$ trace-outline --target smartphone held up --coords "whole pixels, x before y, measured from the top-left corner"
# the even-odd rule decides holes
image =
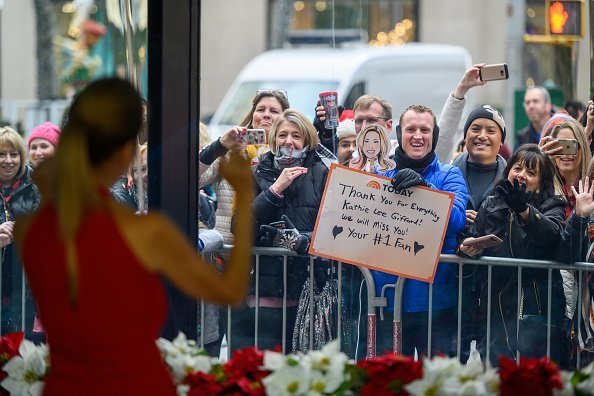
[[[240,137],[243,148],[248,145],[259,145],[266,144],[266,133],[264,129],[248,129],[240,133]]]
[[[566,139],[560,138],[556,140],[558,141],[557,145],[553,148],[561,147],[562,148],[551,155],[577,155],[578,149],[578,144],[576,139]]]
[[[495,64],[485,65],[480,68],[479,72],[479,76],[480,80],[484,82],[489,81],[509,79],[508,65],[504,63],[499,64]]]

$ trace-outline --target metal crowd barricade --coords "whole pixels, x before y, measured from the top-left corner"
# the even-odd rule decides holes
[[[547,336],[546,355],[550,357],[551,345],[551,307],[552,271],[564,269],[576,273],[576,292],[580,297],[584,272],[594,271],[594,264],[582,262],[567,264],[550,261],[487,257],[476,259],[462,258],[458,256],[445,254],[440,257],[440,263],[458,263],[458,275],[463,274],[464,265],[479,265],[487,267],[487,293],[489,297],[487,302],[486,345],[490,345],[491,335],[491,295],[493,267],[518,267],[518,313],[519,311],[522,273],[522,269],[548,269],[548,284],[547,288],[548,300],[546,316],[547,320]],[[376,295],[376,288],[370,272],[367,268],[357,267],[360,272],[367,291],[367,316],[366,321],[367,339],[365,357],[370,358],[375,356],[376,350],[377,311],[387,307],[386,297]],[[259,294],[260,256],[275,256],[282,257],[284,294],[282,308],[282,337],[279,341],[284,353],[291,352],[286,340],[287,287],[289,280],[287,276],[288,257],[298,257],[295,253],[279,248],[253,247],[254,260],[255,290],[257,298]],[[395,295],[393,325],[393,351],[398,353],[402,351],[402,296],[406,279],[399,277],[395,285],[386,286],[395,288]],[[457,357],[461,358],[462,290],[462,276],[458,276],[457,344]],[[21,291],[20,330],[25,331],[26,304],[25,299],[27,285],[23,276],[21,283]],[[227,307],[227,357],[230,358],[233,342],[232,315],[231,308]],[[300,256],[308,258],[310,283],[309,293],[310,309],[314,306],[313,302],[314,296],[313,282],[314,272],[313,265],[315,256]],[[429,285],[429,313],[428,317],[429,331],[427,335],[427,355],[431,357],[432,285]],[[204,346],[204,328],[205,318],[204,311],[205,303],[201,302],[197,325],[201,329],[199,343]],[[580,328],[582,320],[582,299],[578,298],[573,317],[576,329]],[[342,281],[343,263],[336,262],[338,282],[337,301],[342,303]],[[254,345],[258,347],[259,320],[259,304],[255,303]],[[341,330],[346,324],[342,322],[341,311],[337,309],[336,336],[341,337]],[[309,346],[313,345],[314,329],[314,318],[310,314],[309,329]],[[218,253],[229,253],[231,246],[225,245]],[[581,367],[581,354],[577,353],[576,366]],[[491,349],[487,348],[485,357],[489,362]],[[0,304],[0,317],[3,317],[2,307]],[[517,361],[520,361],[520,354],[517,350]],[[297,262],[290,265],[303,265]],[[361,324],[356,322],[357,330]],[[519,315],[517,315],[517,324],[519,324]],[[0,293],[4,293],[0,285]]]
[[[550,336],[551,310],[552,270],[562,270],[575,271],[577,278],[581,279],[584,271],[594,271],[594,264],[584,262],[569,264],[550,261],[487,257],[476,259],[463,258],[456,255],[443,254],[440,258],[440,263],[453,263],[458,264],[458,275],[463,274],[464,265],[478,265],[487,267],[488,291],[486,335],[487,345],[490,345],[491,333],[490,317],[491,313],[491,281],[494,267],[513,267],[518,268],[518,313],[519,311],[522,269],[535,268],[548,270],[548,300],[546,316],[547,320],[547,356],[550,356],[551,344]],[[381,310],[387,306],[386,297],[376,295],[374,282],[369,269],[357,266],[366,285],[367,293],[367,330],[366,357],[370,358],[376,355],[377,310]],[[288,257],[297,257],[295,253],[279,248],[254,247],[255,263],[254,273],[255,277],[255,291],[257,296],[259,289],[260,256],[283,256],[283,284],[285,292],[283,299],[283,339],[278,341],[284,353],[291,352],[285,336],[286,320],[287,261]],[[395,289],[394,315],[393,322],[393,352],[398,353],[402,352],[402,296],[406,279],[400,276],[395,285],[386,285]],[[461,357],[462,292],[462,276],[458,276],[457,347],[457,357]],[[431,357],[431,339],[433,295],[431,283],[429,289],[429,303],[427,351],[427,355]],[[310,310],[313,305],[313,264],[315,257],[308,255],[310,267]],[[336,262],[338,270],[338,301],[342,301],[342,272],[343,266],[341,262]],[[579,327],[581,319],[581,299],[577,297],[577,305],[574,312],[574,319]],[[255,336],[254,345],[257,346],[259,305],[255,305]],[[341,315],[337,314],[336,333],[340,338],[340,331],[343,325]],[[232,330],[230,325],[227,332],[228,342],[228,358],[230,355],[232,340]],[[310,322],[310,345],[312,345],[314,322],[312,318]],[[228,252],[232,246],[225,245],[220,252]],[[576,282],[578,297],[580,292],[581,282]],[[490,351],[487,347],[485,359],[490,360]],[[231,323],[231,309],[228,309],[228,323]],[[580,356],[578,353],[577,366],[580,367]],[[520,354],[517,350],[517,360],[520,361]]]

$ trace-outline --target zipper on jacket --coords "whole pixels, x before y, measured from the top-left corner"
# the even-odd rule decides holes
[[[508,237],[508,245],[512,259],[514,256],[512,245],[512,227],[514,220],[514,215],[513,211],[510,210],[509,224]]]

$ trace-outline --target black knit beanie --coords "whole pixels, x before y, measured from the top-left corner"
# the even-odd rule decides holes
[[[464,126],[464,139],[466,139],[466,135],[469,128],[472,123],[475,119],[483,118],[492,120],[496,122],[499,126],[501,130],[502,134],[502,142],[505,142],[506,132],[505,122],[502,116],[496,109],[486,103],[475,108],[469,115]]]

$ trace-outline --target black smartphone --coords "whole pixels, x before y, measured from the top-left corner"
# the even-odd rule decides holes
[[[463,242],[463,246],[470,246],[479,248],[483,249],[503,243],[502,239],[497,236],[493,234],[489,234],[484,236],[475,238],[472,240]]]

